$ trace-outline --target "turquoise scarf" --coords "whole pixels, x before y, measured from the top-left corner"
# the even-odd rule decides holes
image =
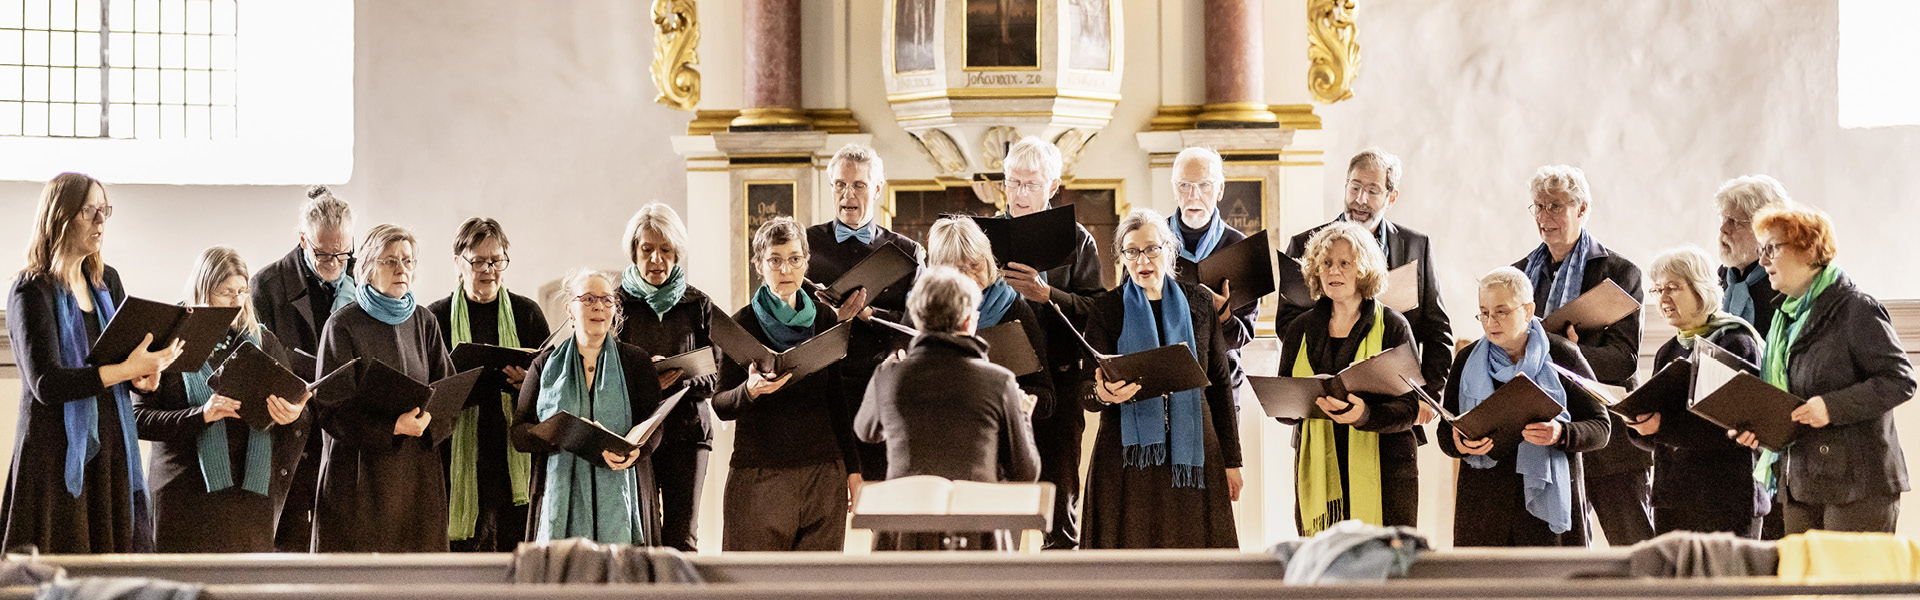
[[[228,423],[222,422],[209,423],[197,439],[198,462],[209,492],[217,492],[234,486],[228,443]],[[272,435],[268,430],[249,428],[246,449],[245,477],[241,488],[264,496],[268,494],[271,481]],[[182,374],[189,406],[198,408],[206,405],[215,393],[207,382],[217,367],[210,359],[199,371]],[[258,346],[261,338],[257,329],[244,335],[244,341]],[[221,347],[231,344],[234,340],[230,338]]]
[[[675,265],[663,284],[657,287],[650,284],[641,275],[637,266],[630,266],[623,272],[621,286],[630,295],[644,300],[660,320],[664,319],[664,315],[681,299],[687,287],[686,279],[682,267]]]
[[[1020,299],[1021,295],[1002,279],[996,282],[983,290],[979,313],[978,329],[984,329],[999,324],[1015,301]]]
[[[1124,466],[1136,468],[1165,464],[1170,454],[1172,459],[1172,481],[1174,487],[1205,488],[1204,451],[1203,395],[1201,389],[1190,389],[1152,398],[1138,398],[1121,406],[1122,453]],[[1161,309],[1157,319],[1143,289],[1128,278],[1122,287],[1124,312],[1122,330],[1115,346],[1122,355],[1185,342],[1190,352],[1196,352],[1194,327],[1185,294],[1171,276],[1164,276]]]
[[[1752,295],[1750,287],[1767,277],[1765,269],[1756,264],[1750,265],[1751,270],[1746,276],[1741,277],[1737,268],[1728,267],[1722,282],[1726,289],[1722,307],[1726,311],[1750,323],[1755,322],[1758,314],[1756,299]]]
[[[1810,312],[1819,296],[1841,276],[1841,268],[1828,264],[1815,278],[1807,294],[1798,298],[1789,297],[1775,313],[1767,337],[1762,367],[1763,377],[1766,382],[1782,390],[1791,392],[1788,368],[1791,348],[1803,332],[1804,319]],[[1754,472],[1755,479],[1765,487],[1770,496],[1777,493],[1778,483],[1774,468],[1780,454],[1762,447]]]
[[[643,544],[647,538],[635,470],[615,471],[566,451],[547,454],[545,494],[537,528],[537,542],[583,536],[601,543]],[[624,434],[634,425],[617,339],[610,332],[598,353],[598,370],[589,396],[586,386],[585,370],[576,339],[570,337],[556,347],[542,368],[537,413],[542,422],[563,410],[578,417],[599,423],[613,432]]]
[[[356,287],[356,298],[363,309],[370,315],[387,325],[398,325],[412,317],[415,307],[415,300],[411,291],[399,298],[393,298],[377,291],[370,285]]]
[[[807,340],[814,334],[813,323],[816,318],[816,305],[803,291],[796,293],[799,308],[795,308],[780,300],[771,290],[770,286],[762,285],[756,293],[751,305],[763,331],[772,343],[774,351],[784,351]]]

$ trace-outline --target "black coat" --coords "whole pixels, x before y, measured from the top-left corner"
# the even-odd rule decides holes
[[[1894,495],[1910,490],[1907,471],[1892,410],[1913,397],[1916,387],[1909,361],[1884,307],[1843,275],[1815,299],[1799,337],[1789,349],[1788,369],[1789,391],[1802,398],[1823,397],[1830,417],[1830,425],[1804,430],[1783,456],[1784,472],[1780,477],[1780,492],[1793,501],[1810,504],[1845,504],[1869,497]]]
[[[49,276],[22,275],[15,280],[8,297],[7,324],[22,387],[18,426],[4,502],[4,547],[10,549],[29,543],[44,553],[116,553],[143,552],[152,550],[152,525],[144,493],[136,503],[125,457],[130,450],[124,446],[119,408],[110,389],[101,385],[98,365],[69,369],[61,366],[61,348],[54,304],[63,284]],[[77,497],[68,494],[64,484],[66,443],[64,404],[90,398],[98,405],[99,452],[86,463],[82,493]],[[106,266],[102,282],[115,304],[126,298],[117,271]],[[97,338],[100,330],[93,312],[84,316],[88,340]]]
[[[516,397],[519,391],[510,385],[502,371],[484,373],[476,384],[473,399],[478,417],[476,483],[479,502],[484,506],[496,507],[498,520],[514,522],[503,523],[490,541],[485,534],[485,528],[477,524],[474,537],[465,542],[503,544],[503,550],[524,539],[520,536],[524,527],[519,514],[511,511],[515,505],[508,460],[510,416],[503,408],[500,394]],[[506,291],[505,303],[512,312],[519,348],[537,348],[550,336],[551,331],[545,316],[535,300]],[[494,303],[484,304],[468,300],[470,337],[473,343],[499,345],[498,312],[502,303],[497,296]],[[426,306],[441,326],[441,332],[449,350],[453,349],[452,297],[450,293]],[[441,460],[445,467],[448,485],[452,485],[453,443],[440,445]],[[463,293],[459,287],[453,293]]]
[[[1603,328],[1576,329],[1580,339],[1577,346],[1599,382],[1631,389],[1637,386],[1637,373],[1642,327],[1642,311],[1636,311],[1617,323]],[[1641,271],[1630,260],[1604,247],[1596,239],[1587,260],[1580,288],[1583,293],[1610,279],[1638,302],[1644,303]],[[1632,444],[1628,436],[1615,436],[1606,448],[1586,455],[1589,476],[1597,477],[1647,469],[1653,465],[1651,453]],[[1540,279],[1534,280],[1536,315],[1544,318],[1548,314],[1546,301],[1557,269],[1548,264]],[[1626,429],[1624,421],[1609,412],[1615,430]],[[1526,263],[1524,258],[1512,266],[1524,271]],[[1548,333],[1563,335],[1564,331]]]
[[[1736,443],[1726,435],[1726,430],[1687,410],[1684,399],[1680,403],[1662,407],[1660,429],[1651,436],[1641,436],[1630,428],[1623,430],[1635,443],[1652,451],[1655,463],[1651,505],[1657,508],[1698,510],[1743,508],[1755,516],[1765,515],[1770,509],[1770,499],[1752,476],[1756,452]],[[1750,363],[1749,371],[1757,375],[1764,348],[1761,341],[1743,327],[1734,327],[1709,337],[1709,341]],[[1677,337],[1660,346],[1655,355],[1654,365],[1664,365],[1691,357],[1693,349],[1682,347]]]
[[[1774,290],[1768,277],[1762,276],[1759,280],[1747,287],[1755,305],[1755,313],[1752,324],[1762,337],[1766,336],[1769,332],[1774,313],[1786,299],[1785,295]],[[1716,273],[1724,289],[1728,286],[1727,278],[1730,271],[1742,275],[1750,274],[1753,269],[1762,269],[1757,260],[1736,271],[1726,266],[1718,267]],[[1733,285],[1739,285],[1736,280]]]
[[[656,315],[644,300],[630,294],[623,288],[617,292],[623,307],[624,321],[618,336],[621,341],[639,347],[655,356],[670,357],[697,349],[711,347],[718,362],[725,363],[725,357],[709,338],[708,321],[718,310],[709,297],[696,287],[688,286],[682,296],[664,315]],[[663,447],[693,446],[711,450],[712,426],[708,410],[704,408],[714,393],[717,382],[717,374],[692,381],[685,379],[664,391],[667,396],[675,393],[682,387],[691,386],[690,391],[672,411],[663,427]]]
[[[1236,396],[1235,405],[1237,407],[1237,390],[1245,380],[1245,373],[1241,366],[1240,349],[1252,340],[1254,331],[1254,321],[1257,317],[1260,305],[1256,302],[1232,311],[1231,316],[1220,327],[1228,353],[1232,390]],[[1202,284],[1198,278],[1198,264],[1176,255],[1175,278],[1183,284]],[[1246,238],[1245,234],[1232,227],[1225,227],[1222,236],[1215,249],[1223,249]],[[1210,297],[1207,306],[1211,308],[1212,302]],[[1182,235],[1176,230],[1176,236]]]
[[[853,237],[843,243],[835,240],[835,220],[806,228],[809,257],[808,279],[824,286],[829,285],[884,245],[894,245],[918,262],[924,263],[924,250],[917,242],[874,223],[875,234],[871,243],[863,244]],[[885,337],[864,319],[854,323],[847,357],[840,364],[840,401],[846,404],[844,410],[849,416],[855,412],[874,369],[889,353],[888,346],[880,341]],[[917,272],[882,290],[868,290],[868,302],[878,316],[894,322],[902,321],[907,293],[917,276]],[[859,448],[866,478],[877,480],[885,475],[885,448],[880,445],[868,445]],[[831,318],[833,310],[823,304],[818,310]]]
[[[296,421],[269,426],[272,437],[271,479],[266,497],[243,489],[249,428],[242,419],[225,419],[218,425],[226,428],[229,462],[235,486],[209,493],[199,461],[199,436],[211,425],[202,418],[205,406],[190,406],[182,374],[163,374],[160,387],[153,393],[134,392],[133,401],[141,438],[155,443],[148,463],[156,526],[156,550],[160,552],[209,553],[274,551],[275,534],[292,478],[292,471],[302,458],[313,419],[305,409]],[[277,361],[287,365],[288,355],[271,331],[261,331],[260,348]]]
[[[1004,324],[1019,320],[1030,345],[1034,350],[1042,370],[1017,377],[1016,381],[1023,393],[1034,395],[1038,400],[1031,418],[1038,420],[1047,418],[1057,406],[1057,396],[1052,377],[1046,367],[1050,364],[1049,341],[1046,331],[1046,323],[1058,323],[1058,317],[1036,315],[1030,303],[1022,300],[1016,300],[1009,307],[998,324]],[[909,318],[903,324],[913,327],[918,326]],[[1079,356],[1077,348],[1074,355]],[[870,393],[871,384],[867,387]]]
[[[317,423],[325,434],[314,520],[313,546],[316,552],[443,552],[448,550],[448,499],[442,462],[430,432],[418,438],[394,434],[395,419],[376,389],[354,398],[316,398]],[[356,303],[341,308],[329,321],[322,339],[319,369],[329,372],[352,359],[379,360],[419,382],[431,383],[454,373],[437,319],[426,310],[415,310],[408,320],[391,326],[374,318]]]
[[[1093,391],[1093,369],[1085,370],[1080,396],[1083,407],[1102,414],[1088,473],[1085,499],[1083,541],[1087,548],[1230,548],[1239,546],[1224,470],[1242,466],[1242,456],[1231,392],[1225,344],[1212,308],[1210,292],[1199,286],[1180,285],[1178,290],[1167,288],[1166,293],[1184,293],[1193,325],[1196,356],[1209,375],[1210,385],[1204,389],[1203,415],[1205,459],[1205,488],[1176,488],[1171,486],[1171,467],[1127,468],[1122,460],[1121,411],[1098,400]],[[1087,339],[1096,351],[1114,354],[1125,319],[1124,294],[1116,291],[1098,297],[1088,316]]]
[[[1373,394],[1358,394],[1367,406],[1364,419],[1351,426],[1335,424],[1339,463],[1343,468],[1342,484],[1352,481],[1343,473],[1348,461],[1346,441],[1349,429],[1379,434],[1379,453],[1385,524],[1415,526],[1417,517],[1418,489],[1417,441],[1413,432],[1419,401],[1413,393],[1396,397]],[[1322,298],[1314,307],[1287,325],[1281,335],[1282,355],[1279,366],[1281,376],[1292,376],[1295,363],[1303,349],[1314,374],[1334,374],[1350,365],[1367,333],[1374,325],[1375,301],[1369,300],[1362,302],[1359,318],[1348,336],[1335,343],[1328,330],[1332,314],[1332,301]],[[1405,317],[1389,308],[1381,307],[1385,321],[1381,350],[1389,350],[1411,341],[1413,332]],[[1298,448],[1299,434],[1296,428],[1294,444]]]
[[[849,402],[844,401],[841,370],[846,360],[802,378],[790,380],[778,391],[754,399],[746,390],[747,370],[729,359],[721,363],[719,388],[712,401],[718,419],[736,421],[735,446],[729,462],[732,468],[780,468],[806,466],[841,461],[848,473],[861,473],[861,456],[856,449]],[[764,345],[770,344],[750,304],[736,312],[732,318]],[[833,311],[819,305],[814,324],[814,334],[824,332],[835,324]]]
[[[295,372],[307,378],[314,368],[314,361],[295,354],[297,350],[317,357],[324,328],[330,316],[329,311],[334,300],[332,291],[306,264],[304,250],[296,246],[290,253],[260,269],[251,279],[250,286],[257,320],[278,337],[291,356]],[[353,272],[351,260],[345,268],[347,273]]]
[[[1033,482],[1039,475],[1039,459],[1027,418],[1021,409],[1024,393],[1008,370],[986,360],[987,344],[975,337],[944,334],[918,335],[903,360],[884,363],[876,370],[855,420],[856,432],[863,441],[888,446],[888,479],[919,475],[934,475],[954,480]]]
[[[523,385],[517,398],[515,420],[511,427],[511,438],[516,449],[533,454],[532,485],[526,539],[536,541],[544,508],[548,457],[559,449],[548,441],[532,434],[531,429],[539,423],[540,375],[555,350],[549,347],[534,358],[526,380],[530,385]],[[650,417],[664,398],[658,388],[656,372],[653,367],[650,353],[645,349],[621,342],[617,348],[626,385],[631,418],[636,425]],[[653,475],[652,462],[645,456],[659,446],[662,436],[657,433],[643,444],[643,456],[630,467],[637,479],[639,510],[648,539],[642,545],[660,546],[661,512],[657,503],[658,493]]]
[[[1455,546],[1506,545],[1513,524],[1522,521],[1538,524],[1539,519],[1526,511],[1522,478],[1513,470],[1521,437],[1515,433],[1492,440],[1495,448],[1487,455],[1498,463],[1492,468],[1482,469],[1461,465],[1456,485],[1454,541]],[[1563,436],[1556,448],[1568,454],[1573,494],[1572,528],[1558,537],[1561,546],[1585,546],[1587,542],[1585,485],[1582,453],[1600,449],[1608,444],[1612,427],[1606,410],[1596,398],[1576,391],[1576,384],[1562,375],[1560,383],[1568,391],[1567,398],[1571,422],[1563,424]],[[1592,377],[1592,371],[1575,344],[1549,333],[1552,362],[1584,377]],[[1452,365],[1443,402],[1448,411],[1458,414],[1460,402],[1460,377],[1472,352],[1464,350],[1457,355]],[[1437,441],[1446,456],[1464,459],[1454,443],[1454,429],[1443,420],[1438,422]]]
[[[1045,272],[1049,302],[1027,302],[1029,309],[1044,326],[1047,348],[1046,364],[1053,377],[1053,386],[1056,399],[1054,406],[1036,408],[1036,418],[1049,418],[1055,410],[1073,410],[1085,354],[1068,323],[1061,321],[1050,305],[1060,306],[1061,313],[1072,319],[1072,326],[1084,330],[1086,313],[1090,311],[1094,298],[1105,293],[1106,283],[1102,279],[1099,251],[1091,235],[1084,227],[1075,223],[1077,243],[1067,264]]]
[[[1453,353],[1454,343],[1450,322],[1440,295],[1429,236],[1419,231],[1384,220],[1380,226],[1388,229],[1387,266],[1390,270],[1418,260],[1419,307],[1403,315],[1412,329],[1412,336],[1418,345],[1423,377],[1427,383],[1424,389],[1437,396],[1444,390]],[[1292,236],[1286,251],[1289,257],[1303,259],[1309,239],[1330,224],[1324,224]],[[1281,302],[1276,323],[1289,323],[1305,310]]]

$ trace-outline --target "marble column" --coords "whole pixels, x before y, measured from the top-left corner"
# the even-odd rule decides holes
[[[1230,124],[1277,124],[1277,117],[1264,101],[1264,50],[1262,32],[1264,0],[1206,0],[1204,4],[1205,47],[1205,104],[1196,121],[1204,126]]]
[[[807,129],[811,125],[802,109],[801,90],[802,81],[801,58],[801,3],[797,0],[744,0],[745,76],[744,86],[745,104],[739,117],[732,121],[731,126],[765,130]]]

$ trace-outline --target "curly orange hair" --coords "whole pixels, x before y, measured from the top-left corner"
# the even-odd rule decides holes
[[[1772,232],[1777,244],[1803,249],[1810,254],[1814,265],[1823,266],[1831,264],[1838,252],[1837,242],[1833,233],[1831,219],[1823,212],[1810,206],[1796,205],[1765,209],[1753,218],[1752,227],[1756,234]]]

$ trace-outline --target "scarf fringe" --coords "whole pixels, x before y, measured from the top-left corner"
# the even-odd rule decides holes
[[[1149,466],[1156,466],[1165,464],[1168,456],[1168,445],[1164,443],[1135,446],[1123,446],[1122,450],[1123,458],[1123,464],[1128,467],[1141,468]]]
[[[1206,488],[1205,481],[1205,470],[1203,466],[1197,465],[1172,465],[1172,486],[1178,488],[1197,488],[1202,489]]]

